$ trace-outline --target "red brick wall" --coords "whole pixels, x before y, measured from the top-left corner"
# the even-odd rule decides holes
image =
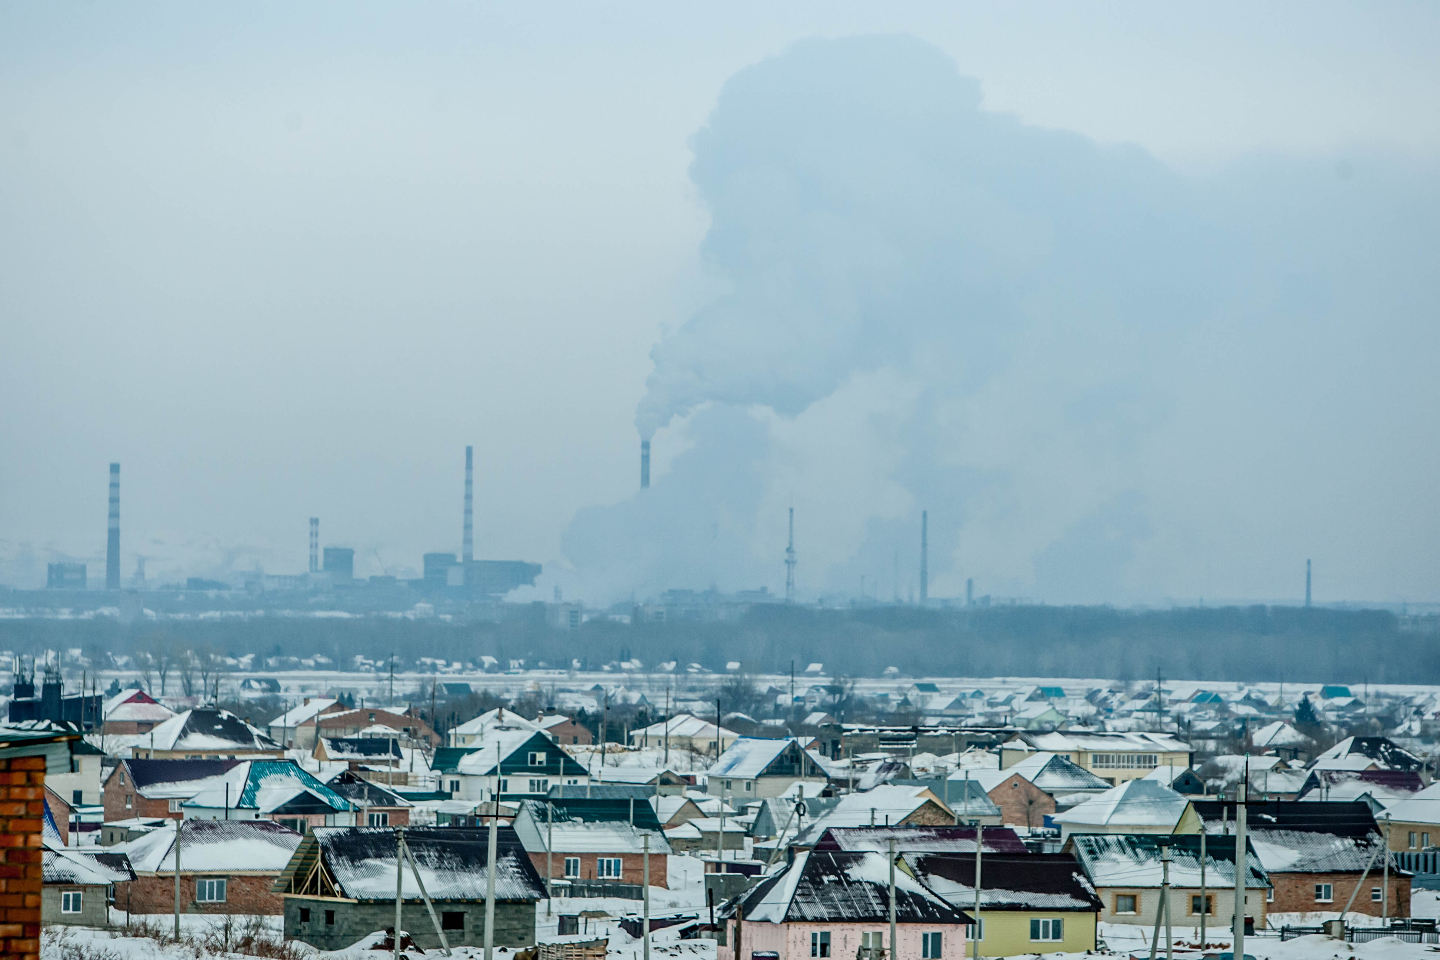
[[[42,876],[43,797],[46,762],[43,757],[0,758],[0,956],[38,959],[41,918]]]
[[[136,793],[127,775],[126,784],[121,786],[119,782],[119,773],[114,773],[105,784],[102,796],[106,822],[111,822],[138,817],[145,818],[161,818],[182,819],[182,813],[170,813],[168,799],[148,799]],[[127,808],[125,804],[128,797],[132,805]]]
[[[1271,873],[1270,877],[1275,889],[1273,903],[1267,905],[1267,913],[1329,912],[1337,913],[1343,909],[1360,877],[1358,873],[1342,874]],[[1383,903],[1370,900],[1370,889],[1382,886],[1383,874],[1377,867],[1365,880],[1351,907],[1351,912],[1377,916],[1381,915]],[[1409,917],[1411,878],[1396,876],[1393,872],[1390,877],[1389,912],[1390,917]],[[1333,898],[1331,903],[1318,903],[1315,899],[1315,884],[1330,883],[1333,889]]]
[[[954,816],[948,813],[939,804],[927,799],[921,806],[899,822],[904,825],[920,825],[931,826],[954,825]]]
[[[45,801],[49,807],[58,832],[64,844],[69,846],[71,808],[70,804],[51,789],[47,787],[44,791]]]
[[[571,720],[548,728],[547,733],[553,737],[559,745],[591,745],[594,738],[588,729]]]
[[[103,734],[108,735],[136,735],[142,733],[147,733],[157,725],[155,722],[147,721],[143,722],[137,721],[106,721],[103,726]]]
[[[181,873],[181,910],[187,913],[220,914],[257,914],[278,915],[283,913],[283,898],[269,889],[278,874],[227,876],[226,902],[222,904],[195,903],[195,876]],[[138,914],[172,914],[174,909],[174,875],[147,875],[130,882],[116,884],[116,907]],[[206,877],[219,876],[214,873],[205,873]]]
[[[1000,808],[1003,824],[1033,827],[1043,826],[1044,816],[1055,814],[1055,803],[1053,797],[1018,775],[1014,775],[996,786],[987,796]]]
[[[552,855],[553,880],[564,880],[564,859],[579,856],[580,862],[580,880],[598,880],[596,860],[607,855],[594,853],[568,854],[557,852]],[[622,861],[622,876],[618,879],[622,882],[636,885],[643,883],[644,865],[643,854],[620,854]],[[653,887],[668,888],[668,866],[667,855],[651,853],[650,858],[650,882]],[[546,853],[530,851],[529,855],[540,877],[544,881],[546,866]]]

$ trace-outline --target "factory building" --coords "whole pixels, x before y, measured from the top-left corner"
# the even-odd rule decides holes
[[[47,589],[69,589],[82,590],[86,588],[87,580],[87,566],[83,563],[62,562],[47,564]]]

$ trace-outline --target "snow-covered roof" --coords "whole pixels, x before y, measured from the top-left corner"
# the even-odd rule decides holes
[[[1318,756],[1316,761],[1347,758],[1354,756],[1364,756],[1376,761],[1383,769],[1404,770],[1421,770],[1424,766],[1424,761],[1385,737],[1360,737],[1352,736],[1344,739]]]
[[[826,775],[804,751],[799,738],[768,739],[739,737],[725,750],[707,772],[708,777],[748,779],[756,778],[767,772],[767,768],[789,750],[798,764],[796,772],[784,774],[796,779],[803,777],[822,778]]]
[[[174,716],[174,712],[139,689],[124,690],[109,699],[102,705],[102,716],[106,722],[141,722],[160,723]]]
[[[513,711],[508,711],[502,707],[484,713],[452,729],[452,735],[461,735],[487,737],[495,730],[523,730],[531,732],[539,731],[544,729],[541,724],[526,719]]]
[[[284,806],[303,794],[334,811],[346,811],[352,808],[348,802],[297,764],[289,760],[259,760],[242,762],[221,776],[210,781],[183,805],[187,808],[222,809],[227,806],[233,809],[254,809],[264,816]]]
[[[1252,741],[1256,748],[1267,749],[1302,747],[1312,742],[1309,738],[1284,721],[1277,720],[1252,733]]]
[[[120,766],[120,770],[128,772],[131,784],[138,794],[149,799],[188,799],[206,788],[213,782],[223,783],[222,775],[244,762],[231,760],[141,759],[126,759]]]
[[[843,795],[837,805],[822,816],[808,823],[795,842],[803,847],[813,845],[827,829],[834,827],[854,827],[874,825],[897,825],[926,803],[931,801],[932,793],[925,787],[901,786],[887,784],[866,792]]]
[[[714,740],[717,735],[717,727],[713,722],[688,714],[677,714],[666,720],[630,732],[630,738],[632,742],[638,739],[660,740],[666,736],[667,730],[669,736],[703,740]],[[735,738],[740,735],[723,727],[719,727],[719,736],[722,740]]]
[[[1065,758],[1047,751],[1042,751],[1026,757],[1017,763],[1003,769],[1000,773],[1006,776],[1017,774],[1047,793],[1072,793],[1086,791],[1101,791],[1110,789],[1111,785],[1105,780]]]
[[[1170,883],[1177,888],[1200,887],[1200,835],[1092,834],[1072,834],[1065,849],[1074,853],[1094,887],[1126,887],[1159,888],[1162,882],[1161,846],[1169,846],[1171,850]],[[1206,864],[1207,884],[1216,890],[1235,887],[1235,837],[1207,835]],[[1253,848],[1247,843],[1245,862],[1247,870],[1246,888],[1262,888],[1270,886],[1264,867]]]
[[[888,883],[892,868],[886,855],[867,852],[856,853],[830,851],[800,853],[782,871],[764,880],[717,911],[726,918],[734,915],[737,905],[742,905],[746,922],[861,922],[880,923],[887,920],[890,900]],[[899,867],[893,869],[895,881],[895,916],[898,923],[961,924],[971,918]]]
[[[1178,824],[1190,802],[1186,797],[1155,781],[1136,779],[1115,787],[1053,817],[1053,821],[1074,827],[1095,826],[1173,826]]]
[[[976,847],[974,826],[910,826],[829,828],[816,844],[816,850],[833,850],[887,852],[892,840],[898,853],[973,853]],[[1027,848],[1013,829],[1006,827],[984,829],[982,842],[985,853],[1027,854]]]
[[[543,732],[532,727],[528,728],[510,729],[492,727],[488,730],[483,743],[460,759],[456,767],[460,773],[470,775],[494,775],[498,758],[501,763],[512,754],[533,739],[539,732],[543,737]],[[554,748],[553,742],[545,737],[549,750]]]
[[[325,711],[335,706],[339,701],[333,698],[311,698],[308,702],[296,706],[270,721],[268,725],[270,728],[293,729],[312,721]]]
[[[181,847],[181,868],[183,872],[196,871],[218,872],[230,874],[277,873],[286,865],[301,839],[301,835],[278,823],[267,820],[187,820],[174,821],[134,840],[111,847],[111,851],[127,854],[134,869],[139,873],[173,874],[176,824],[183,822],[184,830]]]
[[[107,852],[83,852],[77,849],[58,847],[47,844],[42,854],[42,875],[44,884],[89,885],[105,885],[133,880],[136,876],[125,853]]]
[[[1016,910],[1099,911],[1103,906],[1075,858],[1069,854],[1026,854],[1022,856],[982,858],[980,901],[982,910]],[[975,858],[973,852],[965,854],[908,854],[904,857],[907,867],[931,889],[953,903],[973,904],[975,900]]]
[[[1007,741],[1004,746],[1007,750],[1017,749],[1056,752],[1071,752],[1076,751],[1109,753],[1189,752],[1191,748],[1189,744],[1169,734],[1140,731],[1119,732],[1095,731],[1081,733],[1070,731],[1058,732],[1025,734],[1015,740]]]
[[[345,897],[363,901],[393,901],[396,895],[397,849],[395,830],[383,827],[316,827],[306,838],[295,859],[296,864],[317,852]],[[435,900],[484,901],[487,892],[487,829],[408,827],[404,838],[422,877],[427,894]],[[511,827],[498,827],[495,898],[501,901],[537,901],[546,897],[543,883]],[[421,892],[410,869],[400,871],[403,897],[419,899]],[[280,890],[291,878],[291,870],[274,885]]]
[[[228,711],[216,708],[195,708],[173,716],[144,735],[143,743],[152,744],[158,750],[191,750],[207,752],[246,750],[279,750],[280,746],[259,729],[247,723]]]
[[[641,854],[648,835],[650,853],[668,853],[670,849],[652,809],[644,800],[634,801],[638,825],[628,822],[628,803],[603,801],[589,804],[577,798],[573,800],[540,801],[522,800],[513,822],[515,833],[526,850],[543,852],[548,848],[557,853]],[[605,815],[608,819],[596,819],[596,810]],[[553,810],[547,821],[547,807]]]
[[[1404,799],[1398,799],[1386,806],[1385,814],[1390,820],[1403,823],[1440,824],[1440,780]]]

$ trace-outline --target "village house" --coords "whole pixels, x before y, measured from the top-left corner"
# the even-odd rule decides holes
[[[813,851],[797,853],[788,865],[715,911],[725,927],[717,949],[717,960],[766,955],[779,959],[878,957],[892,955],[889,933],[889,881],[893,870],[887,855],[869,852]],[[898,955],[927,960],[961,960],[967,954],[963,935],[970,916],[898,866],[893,868]]]
[[[271,891],[271,886],[289,861],[302,837],[282,824],[267,820],[188,820],[171,823],[110,850],[127,855],[136,877],[133,881],[116,884],[116,907],[133,914],[170,914],[174,908],[177,827],[182,828],[179,857],[182,909],[188,913],[219,914],[280,914],[282,905],[280,897]]]
[[[147,759],[230,760],[260,758],[283,759],[284,749],[260,730],[223,709],[207,707],[187,710],[155,726],[138,742],[131,747],[132,757]]]
[[[254,760],[242,762],[207,782],[202,789],[180,805],[185,820],[272,820],[300,834],[316,826],[353,825],[355,813],[351,804],[293,761]]]
[[[976,865],[973,853],[914,853],[903,856],[905,870],[952,904],[962,906],[979,918],[980,955],[997,957],[1046,953],[1086,953],[1096,951],[1098,917],[1104,905],[1083,878],[1075,858],[1068,854],[1027,854],[1022,856],[982,857],[980,904],[978,913],[974,910]]]
[[[734,740],[707,771],[706,789],[711,795],[750,799],[776,797],[787,793],[798,781],[822,786],[829,781],[825,772],[803,748],[798,738],[770,739],[741,737]]]
[[[449,729],[447,733],[447,746],[455,748],[475,748],[497,733],[519,731],[546,732],[541,723],[529,720],[513,711],[507,710],[502,706],[487,712]]]
[[[144,734],[176,714],[141,689],[128,689],[120,692],[106,701],[102,709],[102,733],[107,736]]]
[[[1063,757],[1114,785],[1143,776],[1162,765],[1188,767],[1193,765],[1194,754],[1190,744],[1164,733],[1142,732],[1057,731],[1046,733],[1021,733],[1001,745],[1000,769],[1008,769],[1034,753],[1047,752]]]
[[[681,795],[658,795],[651,797],[649,801],[654,809],[662,827],[668,830],[691,820],[702,818],[706,815],[691,798]]]
[[[68,805],[74,807],[102,804],[102,781],[105,753],[84,739],[73,741],[68,770],[53,772],[47,776],[47,787],[63,798]]]
[[[1332,802],[1362,800],[1370,804],[1373,810],[1385,809],[1418,795],[1425,787],[1419,772],[1373,768],[1369,769],[1351,769],[1319,768],[1312,766],[1295,797],[1299,800],[1314,802]],[[1364,764],[1374,764],[1369,758],[1357,757],[1356,762]]]
[[[629,743],[631,747],[647,748],[668,745],[670,750],[688,752],[702,755],[717,756],[732,745],[741,735],[723,727],[717,727],[715,723],[689,714],[677,714],[661,722],[629,732]]]
[[[44,848],[42,864],[43,880],[41,915],[43,923],[103,928],[110,926],[110,906],[113,901],[115,885],[133,880],[135,876],[126,855],[112,852],[99,853],[68,848],[47,842]]]
[[[1112,783],[1079,766],[1065,757],[1042,751],[1027,756],[998,772],[1021,776],[1053,799],[1057,811],[1063,811],[1093,796],[1111,789]]]
[[[1102,903],[1100,922],[1154,927],[1162,884],[1162,847],[1170,849],[1171,917],[1175,926],[1197,926],[1202,912],[1200,865],[1201,837],[1197,834],[1171,836],[1148,834],[1074,834],[1067,840],[1063,851],[1074,855]],[[1225,927],[1234,914],[1235,866],[1235,836],[1206,836],[1204,904],[1217,929]],[[1259,928],[1264,927],[1270,882],[1262,864],[1248,841],[1245,854],[1246,875],[1245,920]]]
[[[305,697],[301,703],[270,721],[268,725],[269,737],[287,748],[313,749],[318,738],[318,725],[317,720],[320,716],[344,712],[349,709],[344,703],[334,698]]]
[[[576,722],[567,715],[555,713],[543,715],[536,722],[556,743],[564,745],[589,745],[593,743],[593,736],[589,729]]]
[[[928,788],[891,785],[884,785],[867,792],[843,795],[835,806],[807,824],[793,844],[806,850],[814,845],[828,828],[843,827],[915,825],[932,826],[954,826],[955,816]]]
[[[392,736],[401,740],[404,746],[423,745],[428,748],[438,746],[441,740],[428,723],[421,719],[413,708],[397,713],[380,708],[358,708],[319,714],[312,722],[318,738],[346,738],[372,736]]]
[[[999,812],[998,821],[1005,824],[1035,828],[1044,825],[1046,817],[1056,813],[1055,798],[1012,768],[1007,770],[980,769],[968,771],[970,780],[985,792],[987,798]],[[967,819],[963,809],[958,809],[961,819]],[[951,777],[949,782],[953,783],[955,778]]]
[[[1423,851],[1440,844],[1440,780],[1405,798],[1395,800],[1386,806],[1379,818],[1382,827],[1389,837],[1389,846],[1392,851]]]
[[[1189,799],[1152,780],[1134,779],[1088,799],[1082,803],[1053,817],[1052,821],[1060,825],[1063,839],[1075,833],[1106,834],[1191,834],[1200,832],[1201,822]]]
[[[422,950],[438,949],[441,945],[411,868],[399,869],[396,833],[392,828],[336,828],[318,828],[303,839],[273,884],[273,891],[283,898],[284,938],[299,940],[326,951],[345,948],[374,931],[394,927],[397,872],[402,881],[402,926]],[[451,946],[483,945],[487,871],[487,829],[413,827],[404,831],[406,846],[425,879],[425,887]],[[547,896],[543,882],[511,826],[498,826],[494,919],[494,945],[513,949],[536,944],[536,903]]]
[[[400,747],[398,739],[390,737],[368,737],[336,738],[320,737],[312,750],[312,758],[322,763],[344,762],[351,771],[365,771],[370,778],[389,785],[409,785],[409,771],[404,768],[405,756]]]
[[[182,803],[204,789],[209,781],[220,776],[241,762],[236,760],[122,759],[110,771],[103,785],[104,818],[106,823],[138,819],[164,818],[179,819],[183,816]]]
[[[456,775],[446,777],[452,784],[451,792],[459,799],[480,801],[514,799],[526,797],[545,797],[553,785],[583,785],[589,781],[589,774],[574,758],[541,731],[520,729],[493,731],[485,740],[470,748],[455,764]]]
[[[327,781],[325,786],[349,802],[356,812],[356,825],[373,826],[408,826],[414,803],[380,784],[373,782],[350,770],[346,770]]]
[[[1411,874],[1390,866],[1388,895],[1384,889],[1383,838],[1369,805],[1361,801],[1320,803],[1273,800],[1247,806],[1247,837],[1273,884],[1267,914],[1337,913],[1349,900],[1362,876],[1366,876],[1364,887],[1354,899],[1349,912],[1374,916],[1409,917]],[[1234,831],[1236,813],[1234,801],[1196,801],[1195,806],[1209,835],[1228,834]]]
[[[878,827],[828,828],[813,847],[816,851],[833,850],[852,852],[887,852],[893,843],[896,854],[973,854],[976,849],[976,828],[972,826],[876,826]],[[1023,841],[1013,829],[1001,827],[985,829],[981,840],[984,854],[1027,855],[1028,850]]]
[[[520,801],[512,824],[516,834],[538,872],[554,881],[598,881],[639,885],[643,879],[645,844],[649,842],[651,886],[667,887],[669,844],[652,807],[642,798],[590,799],[575,798]]]

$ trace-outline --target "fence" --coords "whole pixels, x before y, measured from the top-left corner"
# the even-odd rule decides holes
[[[1440,933],[1435,920],[1423,919],[1394,919],[1386,926],[1345,927],[1345,941],[1352,943],[1363,943],[1390,937],[1409,943],[1440,944]],[[1323,935],[1326,931],[1322,926],[1297,926],[1285,925],[1280,928],[1281,942],[1309,935]]]
[[[588,880],[573,879],[565,881],[558,880],[552,881],[554,897],[594,898],[608,897],[635,900],[642,900],[644,896],[643,885],[601,880]]]

